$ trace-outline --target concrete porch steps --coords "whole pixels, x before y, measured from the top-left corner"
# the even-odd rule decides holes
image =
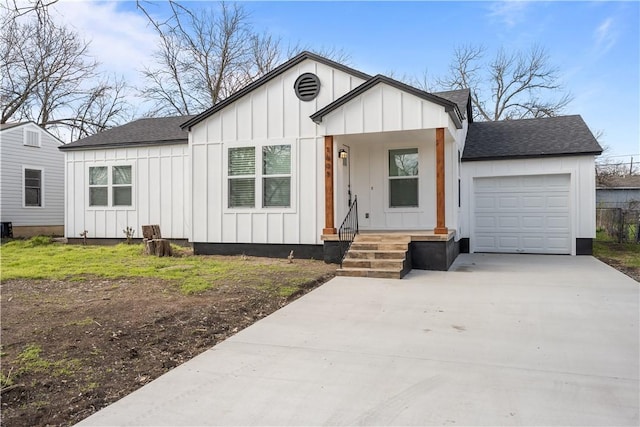
[[[346,255],[341,267],[337,271],[337,275],[342,276],[388,278],[402,278],[411,268],[407,255],[411,238],[410,236],[398,234],[358,234]]]

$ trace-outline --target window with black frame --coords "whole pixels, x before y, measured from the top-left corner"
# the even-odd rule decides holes
[[[27,207],[42,207],[42,170],[38,169],[30,169],[24,168],[24,205]]]

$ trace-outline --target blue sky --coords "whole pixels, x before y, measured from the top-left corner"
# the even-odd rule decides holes
[[[466,44],[483,44],[491,54],[501,47],[508,51],[530,48],[534,43],[544,47],[550,56],[550,63],[560,68],[562,82],[575,98],[566,110],[566,114],[580,114],[592,130],[604,132],[600,142],[609,147],[606,155],[634,157],[634,161],[640,160],[640,2],[593,2],[300,2],[285,2],[241,2],[251,15],[251,21],[255,28],[267,30],[282,38],[282,44],[298,44],[310,47],[335,47],[343,50],[351,56],[349,65],[370,74],[393,73],[397,78],[405,76],[421,76],[426,69],[429,77],[441,76],[446,73],[455,47]],[[94,53],[106,69],[121,74],[134,81],[139,78],[138,71],[155,45],[153,33],[135,7],[135,2],[64,2],[59,8],[69,21],[89,39],[93,40]],[[188,3],[189,8],[215,7],[214,3],[201,1]],[[160,14],[164,8],[160,2],[154,9]],[[101,20],[86,19],[96,14]],[[114,29],[113,22],[120,23]]]

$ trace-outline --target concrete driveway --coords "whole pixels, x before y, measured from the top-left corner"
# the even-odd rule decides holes
[[[591,257],[467,254],[459,256],[450,272],[412,271],[404,280],[337,278],[83,421],[81,425],[582,425],[639,425],[639,375],[639,283]]]

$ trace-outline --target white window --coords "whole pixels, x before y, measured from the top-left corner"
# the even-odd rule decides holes
[[[25,129],[23,134],[24,138],[24,142],[23,142],[25,146],[38,147],[40,147],[40,132],[31,130]]]
[[[131,166],[127,165],[128,166],[112,166],[112,202],[113,206],[132,206],[132,181]]]
[[[263,147],[262,154],[263,193],[262,202],[262,207],[290,207],[291,203],[291,145],[272,145]]]
[[[108,206],[108,167],[104,166],[105,167],[89,167],[89,206]]]
[[[117,166],[109,166],[89,167],[89,206],[99,207],[100,206],[132,206],[132,166],[128,165],[119,165]]]
[[[24,207],[43,207],[43,202],[42,192],[43,188],[43,171],[40,169],[25,167],[23,168],[24,174]]]
[[[228,205],[230,208],[243,207],[255,207],[255,147],[229,148],[228,169]]]
[[[392,208],[405,207],[418,207],[418,148],[410,148],[408,149],[399,149],[389,150],[389,206]]]
[[[228,208],[252,208],[259,206],[266,208],[278,207],[282,208],[291,206],[291,145],[266,145],[261,147],[233,147],[228,149]]]

